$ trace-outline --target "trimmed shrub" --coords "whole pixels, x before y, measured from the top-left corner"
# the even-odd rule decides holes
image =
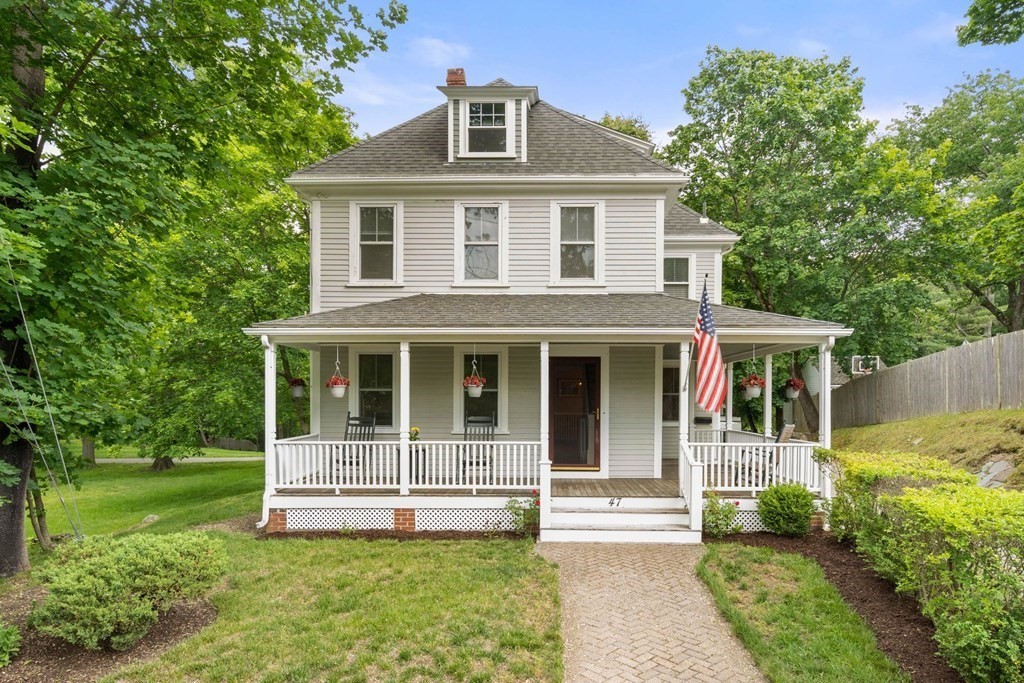
[[[706,536],[712,538],[719,538],[732,533],[737,533],[743,529],[736,521],[738,502],[723,501],[715,491],[706,491],[704,498],[704,505],[702,523],[702,533]]]
[[[969,681],[1024,683],[1024,492],[980,488],[972,475],[937,459],[909,454],[857,454],[822,451],[817,456],[832,469],[837,493],[829,516],[834,528],[840,525],[878,572],[894,582],[898,591],[915,595],[923,611],[936,625],[936,640],[945,659]]]
[[[795,483],[784,483],[770,486],[758,496],[758,512],[764,526],[774,533],[786,536],[803,536],[809,533],[812,516],[815,510],[813,494],[803,485]]]
[[[21,637],[19,630],[16,626],[6,626],[0,621],[0,668],[7,666],[20,651]]]
[[[817,449],[814,458],[826,468],[834,483],[834,497],[826,509],[832,531],[841,540],[853,539],[864,529],[877,523],[876,498],[884,494],[898,494],[906,488],[923,488],[945,483],[972,484],[976,482],[973,476],[941,459],[910,453],[879,453],[851,452]]]
[[[143,637],[156,622],[159,614],[166,611],[176,601],[203,595],[226,570],[226,556],[221,542],[195,532],[163,535],[138,534],[121,538],[93,537],[78,543],[58,546],[51,561],[36,572],[49,592],[42,604],[31,613],[29,624],[40,631],[90,649],[110,648],[116,650],[126,650]]]

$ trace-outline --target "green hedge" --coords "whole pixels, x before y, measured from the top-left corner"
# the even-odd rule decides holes
[[[969,681],[1024,683],[1024,492],[980,488],[973,476],[940,460],[912,454],[874,454],[819,451],[818,458],[832,470],[836,494],[830,509],[830,522],[840,535],[852,538],[875,569],[896,584],[897,590],[917,596],[924,614],[936,624],[936,638],[947,661]]]
[[[222,543],[203,534],[193,532],[163,535],[139,534],[121,538],[95,537],[58,547],[52,560],[35,572],[48,590],[47,598],[30,615],[30,625],[43,632],[90,649],[106,647],[117,650],[127,649],[144,636],[156,622],[159,614],[167,610],[176,601],[203,595],[226,570],[226,557]]]

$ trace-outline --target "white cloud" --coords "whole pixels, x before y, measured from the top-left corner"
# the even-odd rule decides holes
[[[824,43],[813,39],[802,38],[797,41],[795,47],[797,54],[806,57],[819,57],[828,50],[828,46]]]
[[[467,58],[471,52],[468,46],[443,40],[438,38],[426,37],[412,39],[410,46],[410,53],[415,60],[423,64],[434,67],[453,67],[460,66],[459,61]]]
[[[354,72],[346,77],[342,99],[346,106],[360,105],[437,104],[438,96],[435,88],[420,82],[401,82],[383,79],[371,72],[365,70]]]

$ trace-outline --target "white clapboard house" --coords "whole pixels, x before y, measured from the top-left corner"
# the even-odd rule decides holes
[[[245,331],[261,339],[265,350],[266,466],[263,525],[271,531],[322,529],[473,530],[509,527],[508,498],[538,494],[542,540],[699,542],[704,490],[743,500],[743,514],[753,516],[752,497],[774,481],[799,481],[821,495],[829,487],[811,456],[815,442],[777,440],[771,422],[758,434],[734,429],[732,390],[720,416],[695,411],[690,343],[705,277],[731,385],[733,361],[764,356],[770,374],[771,355],[813,346],[820,350],[821,386],[828,387],[833,342],[850,332],[839,324],[722,306],[722,259],[739,237],[676,201],[688,177],[653,157],[653,145],[603,127],[542,100],[536,86],[514,86],[501,79],[479,86],[467,86],[462,69],[452,69],[434,109],[293,174],[287,182],[311,205],[311,314],[254,324]],[[311,360],[310,435],[279,439],[276,433],[277,347],[307,350]],[[821,396],[820,442],[829,444],[828,391]],[[486,380],[479,396],[471,396],[464,380],[478,375]],[[343,397],[324,384],[334,375],[349,381]]]

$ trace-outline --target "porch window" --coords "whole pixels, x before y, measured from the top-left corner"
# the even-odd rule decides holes
[[[358,354],[358,415],[363,416],[376,416],[377,427],[394,427],[394,354]]]
[[[600,284],[602,277],[602,247],[601,243],[603,216],[603,202],[581,204],[555,203],[552,212],[553,236],[552,251],[553,261],[552,268],[555,284]]]
[[[479,285],[503,284],[506,280],[506,265],[505,250],[507,218],[507,201],[493,203],[457,203],[456,208],[456,238],[459,245],[456,284]]]
[[[499,356],[495,354],[477,354],[476,358],[477,364],[477,373],[486,379],[480,398],[464,398],[464,417],[478,417],[495,416],[496,420],[499,413],[499,392],[501,381]],[[472,371],[472,362],[475,357],[471,354],[463,354],[463,377],[470,375]]]
[[[662,418],[663,422],[679,422],[680,391],[680,373],[678,367],[663,367],[662,395]]]
[[[351,238],[350,245],[350,285],[391,286],[402,284],[402,229],[403,209],[402,202],[365,204],[352,202],[350,209]]]
[[[508,151],[509,123],[506,110],[507,102],[469,102],[466,132],[466,152],[473,154],[503,154]]]

